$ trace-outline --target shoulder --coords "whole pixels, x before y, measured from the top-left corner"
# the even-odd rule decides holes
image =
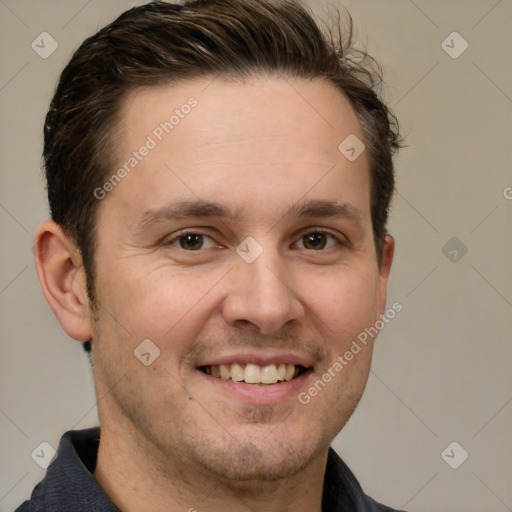
[[[38,510],[32,506],[30,501],[26,501],[16,509],[15,510],[14,512],[35,512]]]
[[[364,495],[368,503],[368,505],[372,507],[373,508],[368,508],[369,511],[376,512],[406,512],[406,511],[394,509],[392,508],[377,502],[368,496]]]
[[[38,483],[32,492],[30,499],[18,507],[14,512],[68,512],[72,510],[76,512],[113,512],[117,510],[96,481],[93,474],[95,468],[99,443],[100,431],[97,427],[84,430],[66,432],[61,438],[56,456],[50,464],[42,481]]]
[[[324,483],[324,490],[322,510],[325,512],[343,512],[347,511],[356,512],[402,512],[377,502],[372,498],[365,494],[360,484],[353,473],[335,451],[331,448],[329,451],[326,471]]]

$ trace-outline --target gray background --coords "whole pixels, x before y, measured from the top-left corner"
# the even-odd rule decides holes
[[[397,187],[390,228],[397,241],[396,259],[391,278],[389,304],[399,301],[404,309],[384,330],[377,344],[370,380],[359,408],[334,443],[370,495],[390,505],[416,511],[512,511],[512,351],[511,336],[512,280],[511,263],[512,177],[510,160],[512,115],[511,0],[352,0],[343,2],[354,18],[359,38],[384,67],[387,99],[398,115],[409,146],[397,159]],[[1,241],[0,294],[1,321],[0,422],[1,434],[0,511],[10,511],[24,499],[45,472],[32,460],[31,453],[44,440],[56,448],[61,434],[68,429],[84,428],[98,423],[89,362],[78,343],[70,341],[58,325],[41,294],[32,261],[32,238],[36,225],[48,215],[41,170],[42,123],[59,73],[81,41],[122,11],[140,2],[87,0],[0,0],[0,50],[1,174],[0,203]],[[49,32],[59,45],[53,54],[44,60],[30,46],[43,30]],[[440,455],[454,440],[470,454],[466,462],[453,470]],[[457,58],[450,57],[441,43],[456,30],[470,46]],[[445,42],[452,54],[461,52],[463,41],[452,36]],[[321,17],[326,17],[327,1],[308,2]],[[450,463],[460,462],[462,449],[448,450]]]

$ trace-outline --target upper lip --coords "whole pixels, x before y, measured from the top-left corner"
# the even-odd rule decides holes
[[[273,364],[290,364],[299,365],[308,368],[313,366],[314,361],[312,357],[298,354],[291,352],[273,352],[263,353],[259,351],[250,352],[246,351],[244,352],[237,352],[204,358],[198,361],[197,367],[206,366],[217,366],[221,364],[230,364],[234,363],[245,364],[255,364],[261,366],[265,366]]]

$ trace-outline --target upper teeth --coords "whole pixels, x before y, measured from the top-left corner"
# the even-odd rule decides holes
[[[225,364],[204,367],[206,372],[214,377],[219,377],[225,380],[230,379],[237,382],[245,381],[246,383],[255,384],[263,383],[264,384],[273,384],[279,381],[288,381],[294,378],[298,374],[299,370],[294,364],[272,364],[264,366],[260,366],[250,363],[243,365],[238,363],[234,363],[229,365]]]

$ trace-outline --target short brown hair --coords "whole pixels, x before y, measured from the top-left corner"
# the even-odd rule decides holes
[[[178,5],[161,2],[152,2],[126,11],[110,24],[82,43],[62,73],[46,119],[44,130],[44,159],[52,219],[72,236],[81,252],[86,275],[89,298],[94,302],[94,256],[97,203],[94,190],[103,184],[115,166],[112,136],[118,122],[117,115],[124,96],[137,87],[168,84],[183,80],[221,75],[248,77],[260,72],[311,79],[322,78],[333,84],[348,98],[360,121],[369,153],[371,178],[371,216],[378,257],[380,262],[380,245],[384,236],[390,202],[394,189],[393,154],[400,146],[397,121],[379,97],[380,73],[366,53],[356,51],[352,46],[352,23],[350,17],[344,30],[339,22],[335,30],[323,32],[305,8],[291,0],[195,0]]]

